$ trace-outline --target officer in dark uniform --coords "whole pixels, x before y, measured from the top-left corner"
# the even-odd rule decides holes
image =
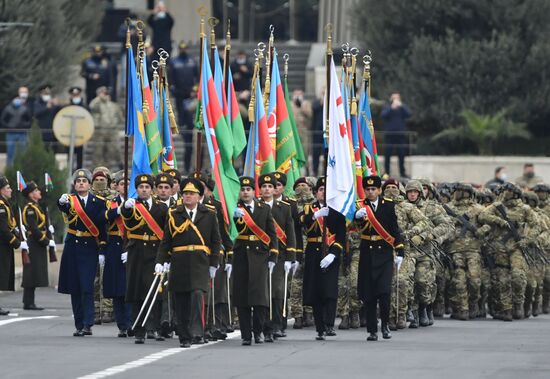
[[[109,236],[107,247],[105,249],[105,262],[103,274],[103,297],[113,299],[113,308],[117,325],[119,330],[118,337],[126,338],[131,327],[131,305],[125,302],[126,286],[126,263],[128,254],[124,249],[125,230],[121,214],[121,208],[126,198],[125,188],[128,182],[125,178],[123,172],[118,172],[114,177],[115,186],[118,193],[114,199],[107,201],[108,236]]]
[[[174,185],[174,181],[173,177],[167,173],[163,172],[158,174],[155,179],[156,196],[158,200],[162,202],[169,208],[175,206],[176,200],[172,197],[172,193]]]
[[[392,337],[388,326],[389,320],[391,287],[394,264],[394,248],[399,257],[403,256],[403,246],[395,212],[395,204],[391,199],[380,197],[381,178],[377,176],[369,176],[364,178],[362,183],[366,193],[366,199],[357,202],[358,209],[355,214],[355,218],[361,231],[360,256],[358,278],[358,296],[365,304],[367,321],[368,341],[378,341],[377,310],[377,305],[380,311],[381,327],[383,338],[388,339]],[[365,207],[369,207],[375,218],[370,218]],[[376,220],[380,227],[375,224]]]
[[[295,247],[296,243],[294,228],[294,223],[292,217],[290,204],[282,201],[274,200],[274,193],[277,182],[275,173],[261,175],[258,180],[260,191],[261,199],[265,204],[270,206],[278,241],[278,249],[279,251],[277,263],[273,271],[272,280],[272,320],[265,323],[264,334],[265,342],[272,342],[273,338],[287,337],[282,331],[285,324],[283,314],[283,309],[285,292],[285,273],[290,273],[291,266],[296,259]],[[287,288],[287,298],[289,293]]]
[[[40,190],[35,182],[30,181],[22,192],[28,202],[25,206],[22,213],[23,221],[27,234],[27,240],[30,262],[29,264],[23,265],[23,276],[22,287],[24,288],[23,299],[24,310],[44,310],[35,305],[35,291],[36,287],[49,287],[48,268],[48,256],[47,249],[51,244],[52,237],[47,224],[46,215],[39,203],[42,197]]]
[[[182,176],[180,172],[176,169],[175,170],[174,168],[163,171],[167,174],[171,176],[173,180],[172,191],[171,197],[177,202],[181,197],[180,188],[180,184],[182,180]]]
[[[199,200],[205,191],[199,180],[193,178],[182,181],[182,204],[169,210],[168,216],[164,232],[164,237],[161,243],[156,260],[155,272],[160,273],[169,263],[170,269],[169,290],[174,293],[178,333],[181,347],[187,348],[194,344],[204,344],[205,295],[209,288],[209,282],[214,278],[217,268],[221,251],[221,244],[215,210],[200,204]]]
[[[240,181],[241,185],[240,199],[234,214],[238,235],[235,242],[233,260],[233,304],[237,309],[240,325],[242,344],[246,346],[251,345],[252,333],[256,344],[263,343],[262,334],[265,322],[269,317],[270,300],[269,291],[269,278],[277,261],[278,249],[278,243],[270,207],[256,200],[254,191],[255,183],[253,178],[247,177],[241,177]]]
[[[83,61],[81,69],[81,76],[86,79],[86,101],[88,105],[96,96],[96,90],[103,85],[109,89],[112,99],[116,100],[113,91],[115,87],[114,84],[115,79],[114,77],[113,66],[109,58],[105,53],[104,48],[100,45],[95,45],[92,49],[91,56]]]
[[[12,195],[12,190],[8,180],[5,176],[0,176],[0,291],[14,291],[15,270],[14,269],[14,250],[20,247],[21,243],[19,233],[13,211],[9,202]],[[9,314],[9,310],[4,310],[0,307],[0,315],[5,315]]]
[[[139,174],[135,180],[135,186],[137,190],[138,199],[128,198],[121,209],[124,225],[128,232],[127,252],[128,252],[126,267],[127,283],[126,302],[132,303],[132,318],[135,322],[154,278],[156,257],[163,234],[168,209],[165,204],[152,197],[152,190],[154,183],[154,177],[148,174]],[[144,327],[141,326],[146,312],[145,310],[136,324],[135,332],[135,344],[143,344],[147,329],[147,338],[154,338],[159,341],[165,340],[158,332],[160,321],[159,307],[153,306],[152,312]],[[146,304],[146,310],[148,309],[150,304]]]
[[[221,202],[213,197],[213,192],[215,188],[215,182],[205,172],[199,173],[194,172],[192,176],[200,181],[204,188],[204,194],[200,200],[200,202],[216,212],[218,223],[218,228],[222,244],[222,249],[220,257],[220,270],[217,270],[214,282],[215,322],[209,323],[211,312],[210,308],[207,313],[207,337],[214,340],[227,338],[227,332],[233,331],[229,321],[229,310],[228,285],[232,270],[233,244],[229,234],[229,227],[224,218],[224,214]],[[208,309],[212,304],[207,304]]]
[[[58,292],[71,295],[71,300],[76,330],[74,336],[92,335],[91,327],[94,323],[94,301],[93,296],[94,280],[99,260],[98,255],[102,254],[107,242],[106,223],[106,204],[104,200],[95,196],[90,191],[92,176],[91,171],[84,169],[78,169],[73,175],[74,194],[63,194],[58,201],[58,206],[61,211],[68,228],[60,265]]]
[[[326,336],[335,336],[334,325],[336,314],[338,294],[338,278],[341,254],[345,245],[345,228],[346,224],[344,216],[328,208],[325,204],[325,188],[326,180],[323,176],[317,180],[314,190],[317,201],[310,204],[306,204],[300,218],[306,232],[306,247],[304,255],[303,298],[304,305],[312,305],[317,335],[316,340],[324,340]],[[323,242],[323,230],[326,226],[325,242]],[[326,249],[324,256],[322,249]]]

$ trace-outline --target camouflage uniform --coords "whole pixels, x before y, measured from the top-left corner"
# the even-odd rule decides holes
[[[480,299],[478,303],[479,312],[478,313],[478,317],[485,318],[487,314],[487,306],[492,310],[491,283],[491,271],[488,264],[482,264],[481,276]],[[478,203],[484,208],[485,208],[494,202],[496,197],[490,189],[484,189],[478,198]],[[489,250],[488,246],[482,243],[481,247],[482,255],[484,254],[491,257],[493,252]],[[485,236],[491,240],[491,231]]]
[[[94,165],[105,164],[109,167],[120,166],[122,161],[121,156],[119,131],[124,122],[123,114],[118,104],[109,100],[97,97],[90,102],[90,110],[94,119],[95,128],[93,137],[94,145],[94,153],[92,159]]]
[[[541,214],[543,214],[550,218],[550,196],[549,198],[550,188],[546,185],[538,185],[533,188],[533,190],[539,198],[539,209],[541,210]],[[549,313],[550,309],[550,267],[547,266],[545,270],[543,291],[542,294],[542,312],[546,314]],[[544,248],[546,255],[546,257],[550,259],[550,246],[545,246]]]
[[[525,292],[527,284],[527,263],[520,249],[520,245],[525,246],[527,240],[523,239],[518,242],[511,238],[509,226],[497,208],[504,205],[509,219],[518,225],[517,229],[520,234],[525,235],[525,230],[537,230],[538,218],[533,210],[521,201],[521,189],[510,183],[506,183],[503,187],[503,192],[500,196],[503,202],[498,201],[487,207],[484,211],[480,213],[478,218],[480,222],[489,224],[495,229],[496,235],[503,237],[494,241],[498,250],[495,254],[495,262],[496,266],[491,275],[491,285],[494,301],[494,318],[506,320],[511,320],[513,309],[513,318],[520,319],[524,317],[524,310]]]
[[[452,241],[449,245],[449,252],[453,258],[454,268],[451,274],[451,279],[449,295],[449,301],[452,308],[452,317],[456,319],[465,320],[476,318],[479,312],[479,301],[481,297],[482,269],[482,261],[480,252],[481,244],[480,238],[491,230],[489,225],[481,225],[478,219],[479,214],[485,209],[473,199],[474,190],[471,185],[461,183],[456,189],[449,207],[458,215],[463,216],[477,229],[475,235],[461,224],[458,219],[454,219],[456,229]]]
[[[357,295],[357,287],[359,256],[360,258],[359,246],[361,242],[360,233],[355,227],[348,228],[348,249],[346,258],[342,256],[342,260],[349,260],[346,264],[342,263],[340,267],[339,284],[338,313],[342,319],[339,329],[347,329],[350,327],[355,329],[360,326],[359,314],[362,305]]]
[[[296,320],[299,318],[304,318],[313,320],[313,311],[311,306],[303,306],[303,251],[297,251],[296,258],[299,263],[300,263],[294,275],[292,276],[290,288],[290,297],[289,301],[290,307],[290,316]],[[301,214],[305,204],[311,203],[315,200],[310,191],[303,191],[305,192],[296,193],[295,197],[298,209],[298,213]],[[302,238],[303,242],[303,246],[305,246],[305,235],[303,232],[295,238]]]
[[[401,329],[406,327],[406,313],[409,299],[413,297],[414,291],[414,282],[417,255],[412,251],[408,242],[405,242],[405,253],[403,261],[396,275],[393,276],[392,285],[392,291],[390,315],[390,329],[394,330],[397,328]],[[412,204],[406,202],[402,196],[398,194],[390,194],[387,191],[383,194],[393,200],[396,204],[395,208],[399,227],[406,239],[418,236],[422,239],[426,238],[429,232],[430,224],[425,215]]]

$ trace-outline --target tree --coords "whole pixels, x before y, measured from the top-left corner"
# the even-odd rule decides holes
[[[68,74],[71,65],[80,63],[84,50],[98,33],[103,14],[104,0],[91,1],[85,0],[0,0],[0,21],[11,23],[32,23],[32,26],[12,26],[0,31],[0,61],[2,65],[0,72],[0,108],[9,102],[17,93],[17,86],[26,85],[30,87],[31,93],[35,93],[40,86],[48,83],[59,89],[66,87],[71,78]]]
[[[14,159],[13,165],[7,168],[5,173],[11,183],[16,183],[16,173],[19,169],[25,181],[35,181],[42,190],[43,203],[49,207],[51,221],[57,231],[56,236],[59,240],[62,236],[62,231],[64,227],[62,216],[57,207],[57,201],[61,195],[66,192],[66,186],[67,170],[60,170],[55,159],[55,154],[44,145],[39,127],[35,121],[31,130],[29,137],[29,142],[26,148],[22,150],[18,149]],[[45,194],[44,189],[44,174],[47,172],[51,177],[54,185],[53,190]],[[25,203],[21,194],[15,194],[15,185],[13,185],[14,191],[13,197],[19,196],[19,204],[22,210]]]
[[[527,131],[525,123],[519,123],[508,120],[505,111],[500,111],[494,115],[482,115],[468,110],[461,113],[465,123],[461,126],[456,128],[449,128],[442,131],[435,135],[432,139],[434,143],[448,142],[452,143],[461,142],[467,142],[476,146],[479,154],[484,155],[494,155],[496,145],[499,141],[514,139],[522,139],[527,140],[531,138],[531,134]]]
[[[429,134],[460,124],[461,110],[468,109],[484,114],[495,114],[502,109],[508,109],[511,120],[527,122],[533,133],[540,135],[546,133],[550,115],[547,105],[550,101],[550,91],[546,83],[550,75],[550,25],[547,21],[550,13],[550,2],[543,0],[501,0],[467,0],[456,2],[429,0],[408,1],[400,0],[385,2],[374,0],[363,0],[353,9],[356,31],[365,47],[373,51],[374,61],[373,66],[374,90],[379,97],[386,97],[393,91],[399,91],[412,108],[416,122],[425,128],[419,131]]]

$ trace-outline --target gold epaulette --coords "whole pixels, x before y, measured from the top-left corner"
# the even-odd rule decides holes
[[[287,202],[283,200],[280,200],[277,202],[290,206],[290,203]]]
[[[106,198],[99,195],[94,195],[95,197],[103,201],[104,201],[108,200]]]
[[[215,212],[217,211],[215,206],[210,204],[205,204],[203,203],[204,206],[209,210]]]
[[[393,199],[385,197],[383,198],[385,201],[392,202],[393,202]]]

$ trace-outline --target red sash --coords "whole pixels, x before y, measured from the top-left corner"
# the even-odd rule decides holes
[[[287,244],[287,237],[285,232],[284,231],[276,221],[273,217],[273,219],[274,223],[278,240],[286,246]]]
[[[367,213],[367,217],[369,221],[375,230],[386,242],[392,246],[393,246],[395,242],[395,238],[389,234],[376,218],[374,212],[370,206],[368,205],[367,205],[363,207],[365,208]]]
[[[244,208],[240,208],[243,209],[244,213],[243,219],[246,225],[254,234],[260,240],[264,243],[264,244],[269,245],[271,241],[270,236],[256,224],[248,211],[244,210]]]
[[[97,237],[99,236],[99,230],[93,222],[86,213],[81,204],[78,197],[75,195],[69,195],[72,201],[72,205],[77,215],[81,220],[84,224],[92,236]]]
[[[164,239],[163,238],[164,233],[162,229],[154,219],[147,209],[146,209],[142,203],[135,203],[135,207],[136,209],[141,215],[146,222],[149,227],[160,240]]]
[[[331,246],[336,240],[336,235],[332,233],[331,234],[327,227],[326,233],[325,242],[327,246]],[[321,217],[315,220],[318,224],[321,231],[325,230],[324,229],[324,219],[325,218]],[[312,211],[315,212],[319,210],[320,209],[312,206]]]
[[[124,237],[125,230],[123,221],[121,216],[119,215],[115,218],[115,222],[118,228],[119,235],[120,237]],[[117,202],[113,200],[111,203],[111,209],[115,209],[118,208],[118,204]]]

